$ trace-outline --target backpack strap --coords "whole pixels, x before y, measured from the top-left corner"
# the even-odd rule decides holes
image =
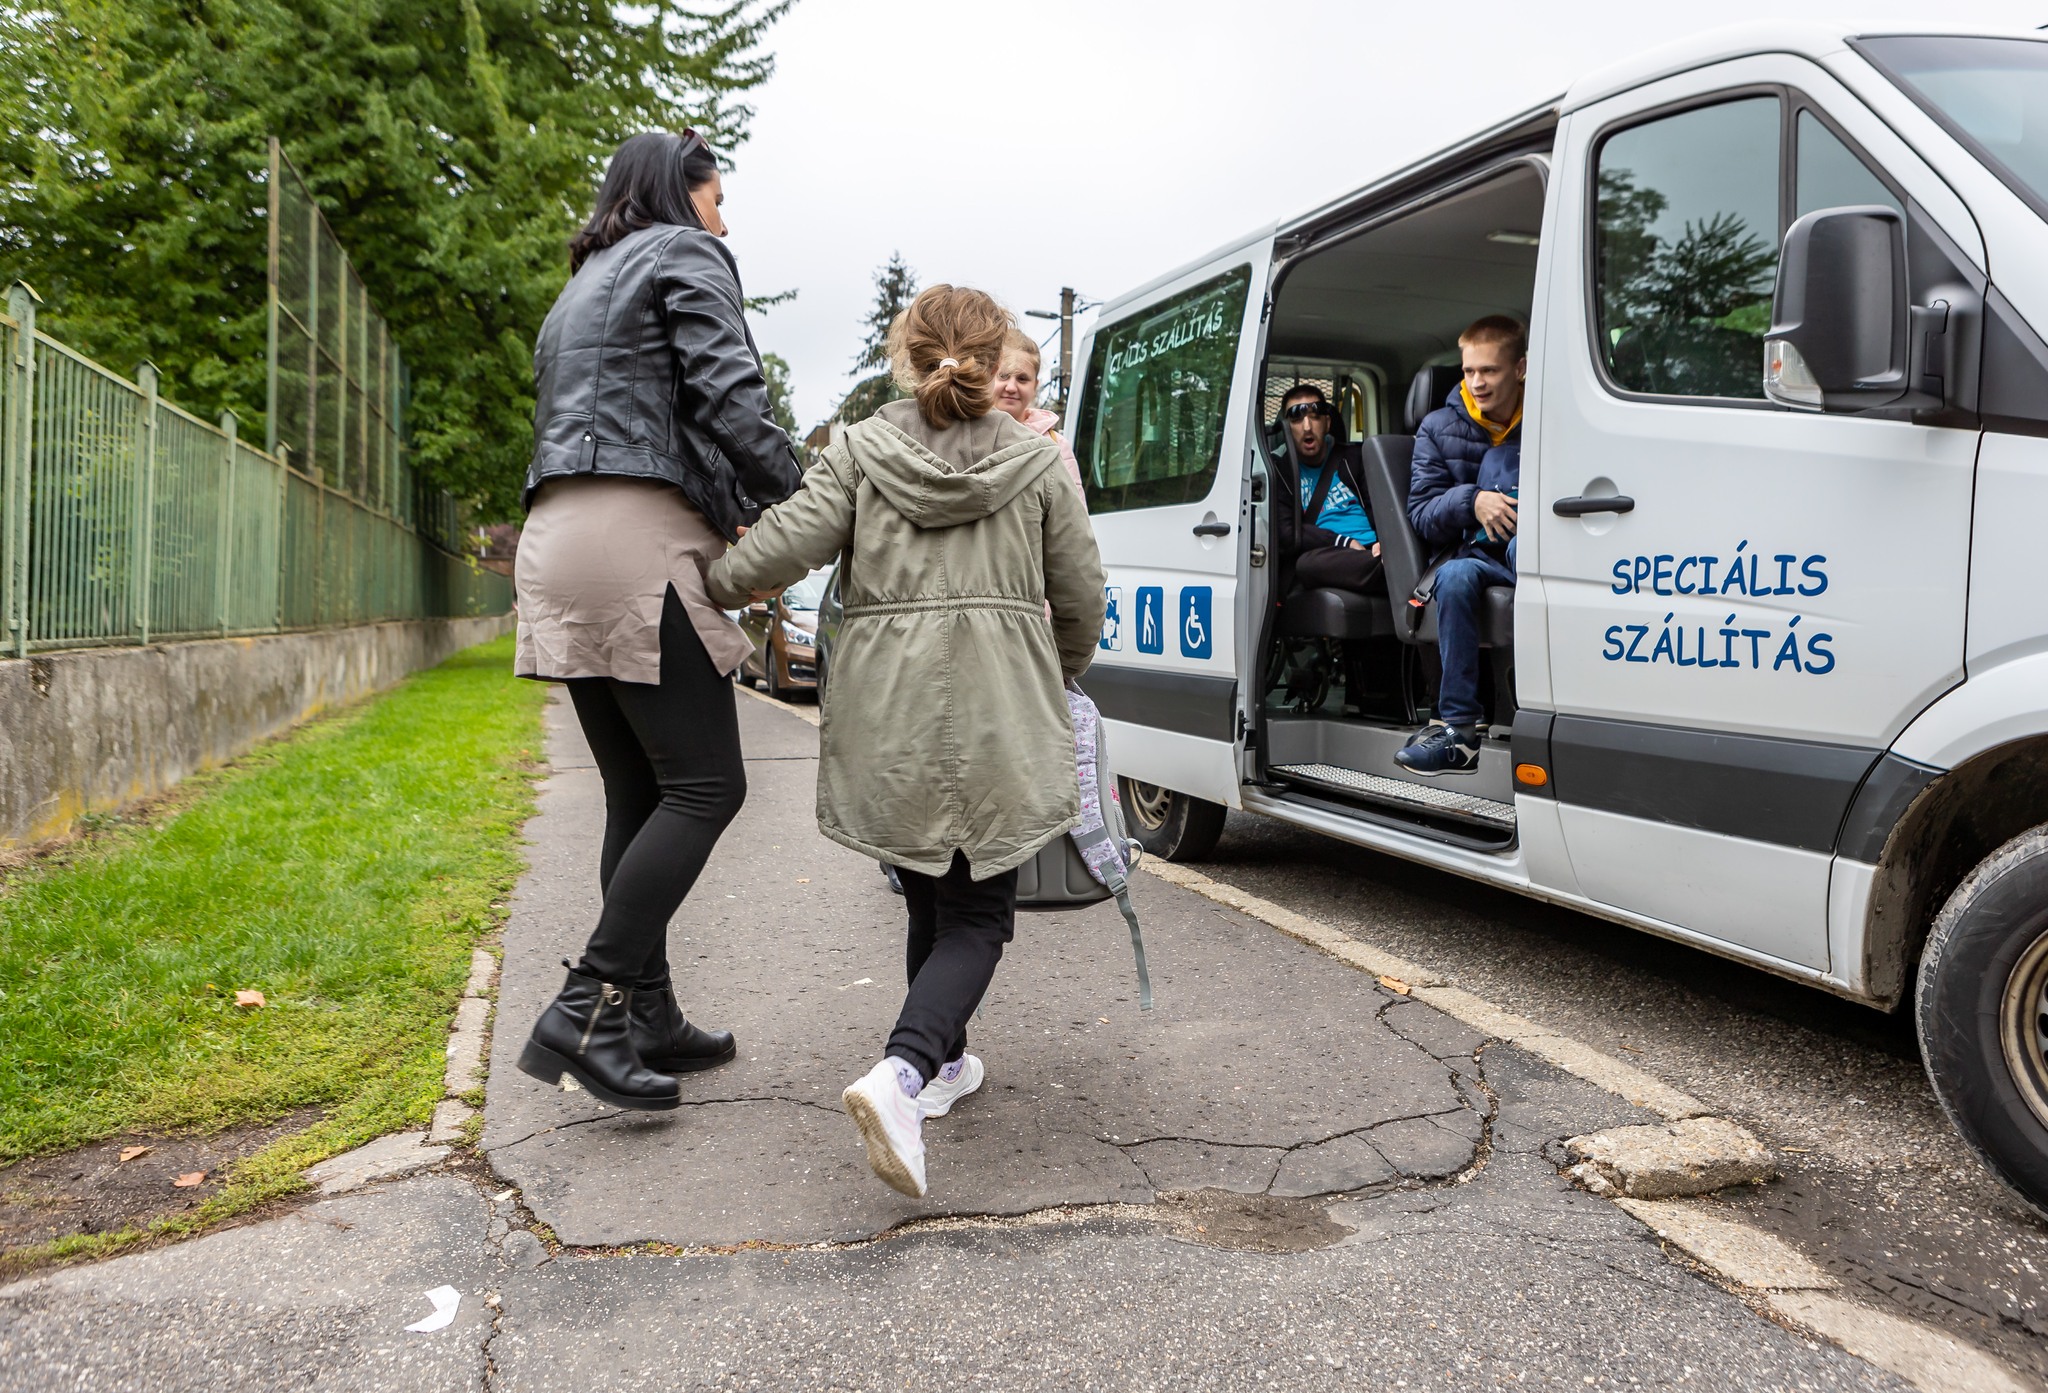
[[[1115,890],[1116,901],[1122,914],[1129,926],[1139,986],[1141,1011],[1153,1010],[1153,996],[1141,930],[1131,900],[1127,883],[1121,883]]]
[[[1070,834],[1084,858],[1113,895],[1130,929],[1132,946],[1139,985],[1141,1010],[1150,1011],[1153,1006],[1153,997],[1142,933],[1130,896],[1128,881],[1119,848],[1115,848],[1114,839],[1106,826],[1099,826],[1084,832],[1076,828]],[[1112,847],[1119,853],[1101,858],[1099,865],[1088,853],[1098,847]]]

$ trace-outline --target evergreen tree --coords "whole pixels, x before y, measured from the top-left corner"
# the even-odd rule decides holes
[[[853,372],[868,374],[855,383],[834,414],[836,419],[850,424],[866,418],[882,405],[906,395],[893,379],[887,346],[888,333],[898,315],[909,306],[919,290],[915,273],[903,260],[899,250],[875,273],[876,302],[865,319],[866,335]]]
[[[27,279],[42,295],[47,330],[124,374],[146,357],[164,371],[166,395],[205,418],[233,408],[247,437],[262,437],[266,346],[266,136],[280,136],[394,333],[411,369],[411,461],[427,477],[495,517],[514,515],[531,441],[531,349],[540,323],[567,275],[565,241],[586,214],[610,150],[635,130],[695,128],[726,153],[743,139],[752,111],[736,98],[768,77],[773,62],[759,44],[792,0],[727,0],[706,11],[672,0],[144,0],[42,0],[35,10],[0,4],[0,280]]]

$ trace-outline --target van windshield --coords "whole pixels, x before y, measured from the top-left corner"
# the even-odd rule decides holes
[[[2048,219],[2048,42],[2019,38],[1900,36],[1858,39],[1853,46],[1980,159],[2039,214]]]

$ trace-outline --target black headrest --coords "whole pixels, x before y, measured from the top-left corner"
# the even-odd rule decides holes
[[[1412,381],[1405,408],[1407,430],[1411,433],[1418,429],[1423,418],[1444,404],[1448,395],[1463,377],[1461,367],[1454,364],[1427,366],[1418,372]]]

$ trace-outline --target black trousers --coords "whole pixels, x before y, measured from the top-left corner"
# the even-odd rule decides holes
[[[966,1050],[966,1023],[990,984],[1004,948],[1014,936],[1017,877],[1015,869],[979,882],[971,881],[968,859],[956,850],[950,869],[939,878],[899,868],[909,917],[907,958],[909,989],[885,1053],[909,1061],[927,1082]]]
[[[732,682],[715,669],[673,588],[666,595],[660,630],[660,683],[652,685],[601,678],[571,679],[566,683],[605,787],[606,821],[600,868],[603,909],[583,954],[582,970],[609,983],[652,987],[668,980],[667,931],[669,921],[697,879],[714,846],[744,802],[746,787]]]
[[[1382,569],[1382,558],[1373,554],[1369,548],[1363,550],[1339,547],[1313,547],[1298,553],[1294,563],[1294,573],[1298,583],[1304,589],[1333,588],[1364,593],[1378,578]]]

